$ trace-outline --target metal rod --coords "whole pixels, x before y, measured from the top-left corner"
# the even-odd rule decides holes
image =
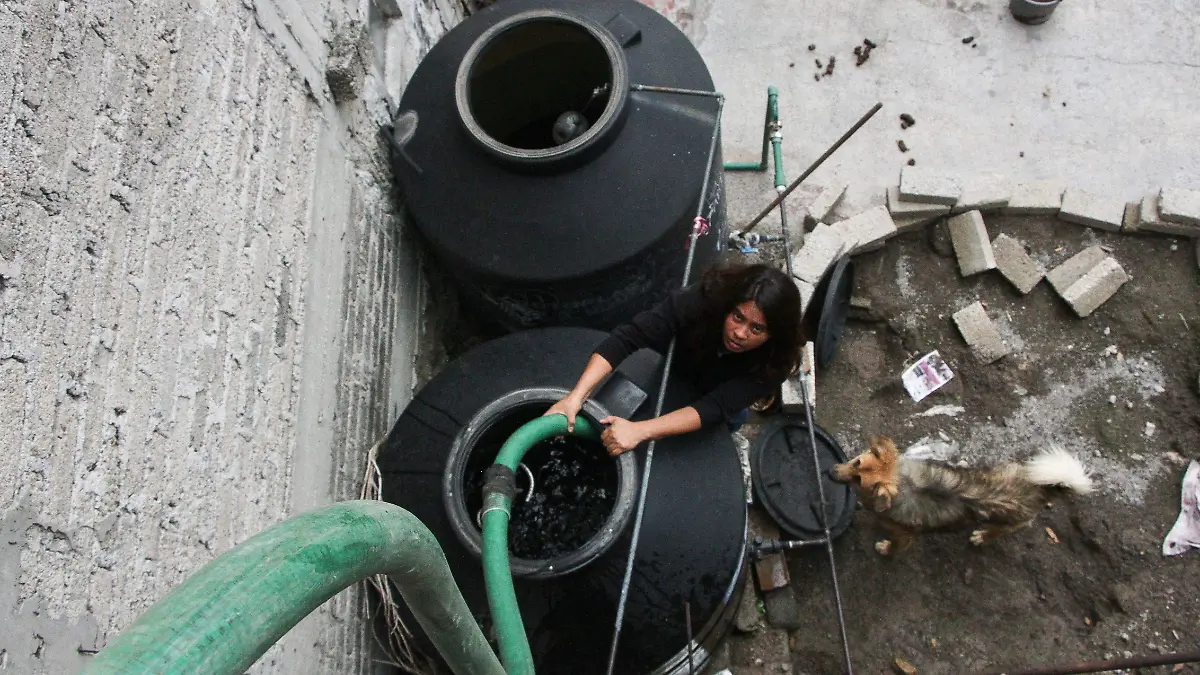
[[[634,526],[622,584],[606,673],[613,675],[615,663],[640,535],[656,441],[652,440],[647,447],[642,474]],[[657,92],[711,95],[717,99],[717,108],[697,211],[696,220],[703,217],[712,167],[719,135],[724,102],[724,97],[720,93],[638,85],[632,85],[636,89]],[[668,347],[656,401],[654,417],[661,416],[665,400],[665,395],[677,343],[673,337]],[[686,287],[689,281],[698,240],[703,231],[694,226],[689,239],[688,251],[681,286]]]
[[[685,620],[687,635],[687,641],[688,671],[689,675],[694,675],[693,646],[693,635],[690,608],[690,602],[685,601],[684,605],[685,615]]]
[[[877,103],[796,179],[768,206],[760,213],[741,231],[742,235],[750,231],[773,209],[778,205],[805,179],[814,171],[877,112],[882,108],[882,103]]]
[[[808,389],[806,382],[801,381],[800,385],[808,430],[821,506],[821,524],[823,528],[827,555],[830,566],[838,618],[839,628],[843,645],[844,661],[846,668],[846,675],[853,675],[853,671],[838,577],[832,539],[828,521],[828,508],[824,489],[818,452],[816,444],[814,426]],[[815,363],[809,365],[815,369]]]
[[[1186,653],[1162,654],[1137,656],[1129,658],[1122,658],[1043,667],[1021,670],[991,671],[990,675],[1073,675],[1133,668],[1200,662],[1200,651]]]
[[[723,103],[724,96],[718,92],[692,89],[662,86],[634,84],[630,88],[635,91],[643,91],[657,93],[666,93],[688,95],[701,96],[720,99]]]

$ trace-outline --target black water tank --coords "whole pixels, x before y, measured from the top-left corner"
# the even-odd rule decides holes
[[[608,329],[661,299],[682,280],[687,241],[700,200],[718,104],[714,98],[629,90],[634,83],[711,91],[714,84],[700,56],[683,33],[661,15],[633,0],[505,0],[465,20],[434,45],[407,85],[399,109],[393,166],[405,203],[437,258],[456,280],[470,309],[508,330],[564,324]],[[697,249],[697,271],[723,249],[725,217],[719,140],[708,182],[703,213],[711,228]]]
[[[659,441],[654,459],[615,672],[625,675],[682,675],[689,674],[684,602],[690,603],[696,672],[700,672],[729,628],[744,586],[747,513],[740,460],[728,430],[721,425]],[[521,331],[481,344],[450,364],[413,397],[378,453],[383,499],[411,511],[432,531],[444,550],[455,579],[477,621],[490,633],[490,621],[480,557],[465,546],[445,503],[445,473],[451,449],[481,412],[518,388],[571,386],[604,333],[594,330],[564,327]],[[515,589],[538,672],[548,674],[603,675],[607,663],[623,576],[631,542],[631,526],[626,526],[609,549],[568,575],[549,578],[517,575]],[[662,358],[651,350],[640,350],[622,363],[619,371],[647,392],[656,393]],[[666,392],[666,410],[686,405],[695,395],[685,380],[672,378]],[[545,410],[546,403],[537,409],[510,408],[515,416],[505,422],[524,422]],[[421,645],[430,646],[404,605],[401,614]],[[653,415],[651,400],[646,401],[632,418],[639,421]],[[640,448],[632,454],[640,477],[645,456]]]

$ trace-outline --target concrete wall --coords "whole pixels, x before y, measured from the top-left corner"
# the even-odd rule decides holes
[[[365,451],[386,429],[411,394],[412,357],[420,336],[421,282],[413,245],[391,199],[386,157],[375,130],[424,51],[463,14],[452,0],[402,0],[385,20],[372,6],[317,0],[97,0],[86,3],[8,0],[0,4],[0,668],[19,673],[73,673],[86,658],[191,572],[240,541],[291,514],[358,494]],[[368,652],[361,593],[348,590],[306,620],[260,661],[255,672],[362,672]],[[336,104],[324,74],[331,66],[350,78],[352,99]],[[362,47],[331,60],[330,43]]]

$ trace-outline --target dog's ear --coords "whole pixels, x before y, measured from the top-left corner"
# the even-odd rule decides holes
[[[890,509],[894,499],[898,494],[898,485],[887,483],[878,483],[873,494],[873,509],[877,512],[884,512]]]
[[[893,458],[898,454],[894,444],[890,438],[882,436],[878,436],[873,438],[870,444],[870,451],[875,458],[882,461],[886,461],[891,458]]]

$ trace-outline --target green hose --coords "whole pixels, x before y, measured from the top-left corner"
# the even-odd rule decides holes
[[[304,513],[265,530],[214,559],[139,617],[88,664],[83,675],[127,675],[147,673],[232,675],[242,673],[293,626],[340,590],[373,574],[388,574],[397,586],[409,608],[453,672],[459,675],[506,675],[457,587],[438,541],[417,518],[400,507],[377,501],[350,501]]]
[[[528,450],[539,442],[569,433],[565,415],[554,415],[534,419],[517,430],[503,445],[489,474],[488,481],[485,485],[482,515],[482,558],[487,595],[493,624],[499,645],[500,658],[508,675],[534,675],[533,659],[517,602],[509,561],[508,530],[511,506],[515,484],[512,480],[513,473]],[[571,434],[599,441],[599,431],[586,419],[580,415]]]

